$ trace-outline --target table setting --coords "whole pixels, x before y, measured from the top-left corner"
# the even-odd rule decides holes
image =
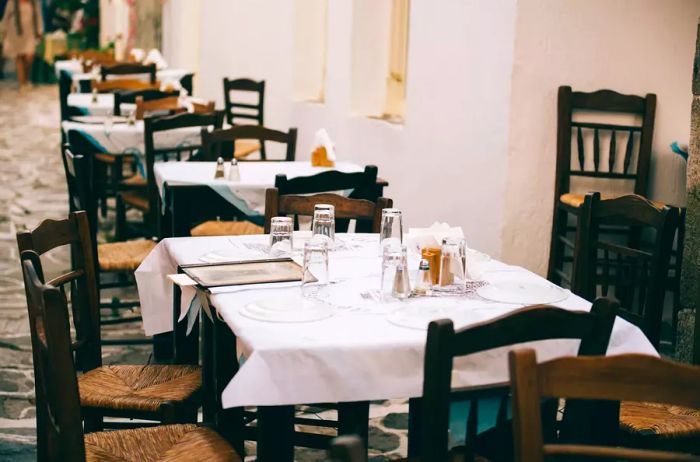
[[[528,305],[546,302],[572,310],[590,310],[590,303],[520,267],[508,265],[468,247],[460,229],[442,225],[403,233],[402,214],[398,209],[383,209],[380,234],[334,234],[334,209],[331,205],[317,204],[310,231],[294,231],[289,217],[274,217],[269,235],[163,239],[135,272],[141,301],[142,315],[147,336],[172,330],[172,277],[181,289],[180,319],[194,320],[202,312],[223,321],[235,336],[238,354],[246,359],[223,391],[222,402],[225,408],[243,406],[275,406],[317,402],[344,402],[420,396],[426,329],[431,320],[451,318],[457,329],[492,319]],[[507,381],[506,347],[466,357],[455,362],[454,386],[479,386]],[[261,277],[260,284],[204,286],[177,272],[190,265],[229,265],[247,261],[258,262],[267,260],[254,274]],[[620,318],[616,320],[608,352],[615,354],[631,352],[657,354],[640,329]],[[579,341],[549,340],[533,343],[542,359],[576,354]],[[283,260],[297,263],[296,280],[270,283],[265,278],[276,273],[275,265]],[[226,277],[237,277],[228,267]],[[308,381],[309,371],[313,371],[314,381]],[[276,380],[266,379],[273,370]]]

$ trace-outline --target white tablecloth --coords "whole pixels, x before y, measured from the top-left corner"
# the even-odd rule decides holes
[[[389,321],[397,310],[410,309],[412,303],[379,306],[374,310],[336,307],[332,317],[316,322],[288,324],[258,321],[244,317],[238,311],[250,302],[272,297],[297,297],[300,288],[287,286],[282,288],[234,287],[216,289],[210,299],[218,313],[237,336],[239,349],[246,359],[238,372],[225,389],[222,397],[224,407],[356,401],[420,396],[422,391],[423,359],[426,331],[396,326]],[[148,335],[172,330],[172,287],[165,275],[175,273],[179,264],[198,263],[201,256],[211,251],[233,249],[244,244],[265,244],[269,236],[252,236],[165,239],[153,250],[136,271],[144,328]],[[376,256],[377,235],[338,235],[339,239],[361,247],[361,250],[332,252],[330,262],[331,279],[344,282],[331,286],[332,301],[347,305],[357,298],[357,291],[347,291],[346,281],[366,280],[367,290],[379,286],[380,259]],[[457,359],[452,381],[455,386],[476,386],[502,382],[508,379],[506,347]],[[486,320],[517,309],[519,305],[492,303],[474,296],[470,299],[432,299],[437,307],[445,306],[459,327]],[[633,353],[657,354],[640,329],[619,317],[615,323],[608,351],[611,354]],[[484,264],[484,278],[492,282],[502,278],[541,281],[540,277],[523,269],[492,261]],[[576,354],[579,341],[549,340],[532,344],[541,360]],[[573,294],[556,305],[564,308],[589,311],[591,304]],[[192,289],[183,292],[183,306],[192,296]]]
[[[64,71],[71,75],[72,80],[77,83],[82,80],[86,80],[99,79],[99,74],[83,72],[82,64],[77,60],[61,60],[54,63],[55,70],[57,78],[60,77],[60,72]],[[185,69],[170,68],[156,71],[156,80],[164,86],[169,84],[174,85],[191,72]],[[117,76],[108,76],[108,79],[119,78],[135,78],[147,80],[148,76],[139,74],[131,76],[127,75]]]
[[[136,121],[133,126],[126,123],[114,123],[110,129],[106,128],[104,124],[93,124],[65,121],[62,124],[62,129],[66,134],[73,129],[85,136],[101,153],[120,154],[133,154],[142,156],[145,149],[144,142],[144,121]],[[188,127],[184,128],[159,132],[154,135],[155,148],[175,147],[189,145],[197,145],[201,143],[201,127]]]
[[[97,94],[97,101],[93,101],[93,96],[89,93],[70,93],[67,100],[69,106],[77,108],[85,115],[94,115],[101,116],[112,115],[114,111],[114,94],[110,93],[103,93]],[[120,109],[122,115],[126,116],[135,111],[136,105],[132,103],[122,103]]]
[[[155,172],[156,180],[161,196],[164,195],[164,183],[171,185],[207,185],[236,207],[249,216],[263,215],[265,203],[265,190],[274,186],[276,174],[286,174],[288,178],[313,175],[324,171],[335,170],[346,172],[362,172],[364,167],[348,162],[338,162],[334,168],[314,167],[307,161],[285,162],[239,162],[240,181],[234,182],[223,179],[214,180],[216,162],[163,162],[155,165]],[[227,176],[229,165],[225,165]]]

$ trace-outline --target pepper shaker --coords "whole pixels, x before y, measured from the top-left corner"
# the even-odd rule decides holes
[[[421,259],[419,267],[418,275],[416,281],[416,286],[414,292],[417,295],[431,295],[432,279],[430,268],[430,262],[426,259]]]
[[[225,174],[224,162],[222,156],[217,159],[216,169],[214,178],[217,179],[222,179],[225,177],[224,172]]]
[[[240,175],[238,163],[236,159],[232,157],[228,174],[228,180],[230,181],[239,182],[240,180]]]

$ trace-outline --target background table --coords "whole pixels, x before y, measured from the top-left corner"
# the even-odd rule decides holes
[[[114,94],[110,93],[100,93],[95,95],[97,100],[93,102],[93,95],[89,93],[70,93],[67,98],[68,106],[76,108],[84,115],[94,115],[101,116],[112,115],[114,112]],[[132,103],[122,103],[120,107],[122,115],[128,115],[136,110],[136,105]]]

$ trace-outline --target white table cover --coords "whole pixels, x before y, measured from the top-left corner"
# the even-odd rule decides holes
[[[114,154],[133,154],[142,156],[145,150],[144,131],[144,121],[137,121],[132,125],[125,123],[114,123],[109,130],[102,124],[92,124],[67,121],[63,121],[62,128],[66,134],[71,130],[76,130],[88,139],[100,152]],[[201,143],[201,127],[188,127],[160,132],[154,134],[154,142],[156,147],[171,147],[191,145],[197,145]]]
[[[77,83],[82,80],[90,80],[99,78],[99,74],[89,73],[84,73],[82,65],[79,60],[61,60],[54,63],[55,70],[57,78],[60,77],[60,72],[64,71],[71,75],[72,80]],[[170,68],[156,71],[156,80],[163,85],[176,85],[184,77],[192,72],[185,69]],[[131,76],[127,75],[119,76],[108,76],[108,79],[119,78],[135,78],[147,80],[147,76],[139,74]]]
[[[288,178],[313,175],[326,171],[335,170],[343,172],[362,172],[364,168],[354,163],[344,162],[337,162],[334,168],[314,167],[307,161],[285,162],[239,162],[240,181],[234,182],[223,179],[214,179],[216,162],[164,162],[156,164],[154,169],[157,184],[162,198],[164,194],[164,183],[171,185],[207,185],[236,207],[249,216],[263,215],[265,203],[265,190],[274,186],[276,174],[286,174]],[[225,165],[227,178],[229,165]]]
[[[287,285],[277,288],[247,286],[216,289],[211,297],[211,304],[237,336],[240,354],[246,357],[238,372],[224,390],[222,400],[224,407],[356,401],[420,396],[422,390],[423,360],[426,331],[400,327],[389,322],[394,306],[377,313],[338,307],[334,316],[320,321],[307,323],[278,323],[257,321],[240,315],[239,309],[249,303],[271,297],[297,296],[300,288]],[[236,243],[265,244],[268,236],[252,236],[187,238],[165,239],[153,250],[136,271],[144,328],[148,335],[172,330],[172,287],[165,275],[175,273],[178,264],[197,263],[202,255],[214,250],[230,247]],[[379,285],[380,258],[376,256],[377,235],[338,235],[339,239],[363,243],[363,249],[354,258],[352,252],[332,252],[330,262],[331,279],[345,280],[370,276],[368,286]],[[507,353],[511,348],[499,348],[455,360],[453,386],[476,386],[503,382],[508,379]],[[454,303],[456,327],[461,327],[508,313],[521,306],[488,302],[475,297],[451,302],[436,297],[435,304]],[[608,354],[633,353],[658,354],[637,327],[618,317],[615,321]],[[576,354],[579,341],[549,340],[529,344],[537,350],[539,361]],[[492,282],[506,277],[539,282],[543,279],[524,269],[492,261],[484,266],[485,279]],[[572,294],[556,305],[567,309],[590,310],[590,303]],[[194,292],[183,291],[183,303]]]
[[[68,95],[67,101],[69,106],[79,109],[83,115],[88,115],[105,116],[114,114],[114,94],[110,93],[103,93],[97,94],[97,101],[93,101],[93,95],[89,93],[72,93]],[[121,113],[126,116],[135,111],[136,105],[132,103],[122,103],[120,107]]]

